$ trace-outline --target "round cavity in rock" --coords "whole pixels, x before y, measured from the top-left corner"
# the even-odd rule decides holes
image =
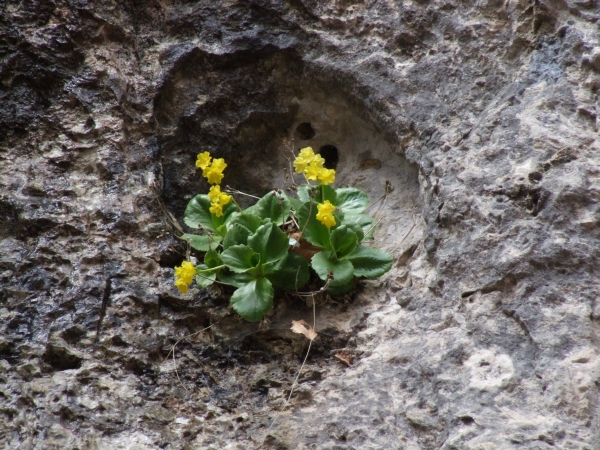
[[[298,125],[296,129],[297,136],[302,140],[307,140],[312,139],[315,135],[316,134],[313,128],[312,127],[311,123],[305,122],[303,122]]]
[[[321,147],[318,153],[322,156],[325,160],[324,166],[328,169],[334,169],[337,167],[339,160],[339,155],[338,150],[335,146],[327,144]]]

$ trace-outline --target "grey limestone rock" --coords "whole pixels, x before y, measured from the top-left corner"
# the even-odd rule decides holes
[[[0,447],[10,449],[248,449],[600,449],[599,277],[600,243],[600,145],[598,125],[600,78],[600,3],[596,0],[477,1],[291,0],[172,1],[10,0],[0,3]],[[288,330],[290,319],[313,321],[313,306],[281,295],[272,314],[259,325],[245,323],[228,309],[227,292],[217,288],[179,294],[173,285],[173,267],[181,262],[187,249],[172,233],[191,195],[207,190],[193,163],[197,152],[207,150],[227,160],[226,184],[257,196],[283,184],[287,150],[310,145],[337,157],[338,185],[356,185],[377,200],[390,184],[394,189],[380,208],[376,245],[395,254],[395,266],[383,279],[364,283],[351,297],[316,301],[315,312],[318,333],[290,402],[285,402],[308,345]],[[199,332],[179,343],[174,357],[168,353],[180,338]]]

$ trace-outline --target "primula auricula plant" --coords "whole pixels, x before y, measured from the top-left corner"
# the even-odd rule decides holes
[[[208,151],[198,154],[196,164],[211,186],[208,194],[197,195],[188,203],[183,220],[189,227],[202,230],[204,234],[185,234],[181,237],[187,240],[192,248],[205,253],[203,263],[197,265],[187,260],[175,269],[175,286],[185,294],[194,280],[199,287],[207,287],[216,281],[236,287],[231,297],[232,308],[248,321],[259,321],[271,309],[275,289],[298,292],[308,283],[311,267],[318,276],[330,295],[341,295],[353,289],[355,278],[378,278],[392,267],[392,254],[360,245],[364,240],[372,238],[374,218],[363,213],[369,202],[367,194],[353,187],[334,189],[330,186],[335,180],[335,170],[324,168],[325,160],[308,147],[301,150],[293,162],[296,173],[304,175],[307,183],[297,187],[297,198],[289,196],[280,190],[271,191],[245,210],[241,209],[231,195],[221,191],[220,185],[227,165],[222,158],[212,158]]]

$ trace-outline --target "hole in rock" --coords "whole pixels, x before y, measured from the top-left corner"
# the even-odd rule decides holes
[[[324,166],[328,169],[336,169],[339,161],[338,149],[332,145],[323,145],[318,152],[325,160]]]
[[[290,179],[290,163],[298,149],[309,145],[327,161],[327,166],[336,169],[335,188],[355,187],[366,192],[374,205],[365,212],[379,219],[372,247],[389,251],[396,257],[407,255],[403,265],[410,265],[412,254],[420,242],[424,227],[420,213],[421,205],[417,167],[405,160],[400,143],[402,136],[391,137],[397,128],[394,124],[381,126],[365,102],[346,91],[339,79],[326,79],[322,73],[311,76],[298,55],[267,49],[242,56],[212,55],[199,50],[186,53],[170,70],[155,104],[155,116],[162,134],[158,138],[164,179],[161,192],[165,205],[181,224],[186,206],[193,195],[208,192],[209,187],[195,166],[196,154],[208,150],[214,157],[225,158],[227,166],[222,184],[254,196],[261,196],[273,188],[280,188],[294,196]],[[289,321],[303,319],[312,324],[312,309],[300,302],[279,297],[274,300],[274,310],[268,319],[273,323],[285,323],[283,330],[287,330]],[[218,331],[212,331],[227,339],[264,338],[258,331],[258,325],[245,322],[233,316],[220,322]],[[339,312],[347,307],[347,315],[354,314],[351,297],[317,308],[317,322],[335,329],[345,329]],[[253,198],[234,194],[242,208],[254,204]],[[306,182],[301,175],[293,174],[296,185]],[[386,185],[394,188],[385,201],[380,201],[386,193]],[[287,331],[278,332],[288,339]],[[198,232],[189,228],[185,232]]]
[[[296,133],[299,139],[304,140],[308,140],[312,139],[315,135],[316,134],[310,123],[306,122],[304,122],[299,124],[296,128]]]

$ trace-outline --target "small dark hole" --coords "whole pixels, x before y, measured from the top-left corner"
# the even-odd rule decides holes
[[[474,423],[474,419],[472,417],[468,416],[462,416],[464,417],[460,417],[461,422],[465,424],[465,425],[469,425]]]
[[[535,171],[531,173],[530,173],[528,177],[530,181],[536,183],[542,180],[543,176],[541,172]]]
[[[325,160],[324,166],[328,169],[334,169],[338,166],[339,158],[338,150],[335,146],[331,145],[325,145],[321,147],[318,153],[322,156]]]
[[[306,122],[298,125],[297,129],[296,127],[296,132],[299,138],[303,140],[307,140],[312,139],[315,135],[316,134],[310,123]]]

